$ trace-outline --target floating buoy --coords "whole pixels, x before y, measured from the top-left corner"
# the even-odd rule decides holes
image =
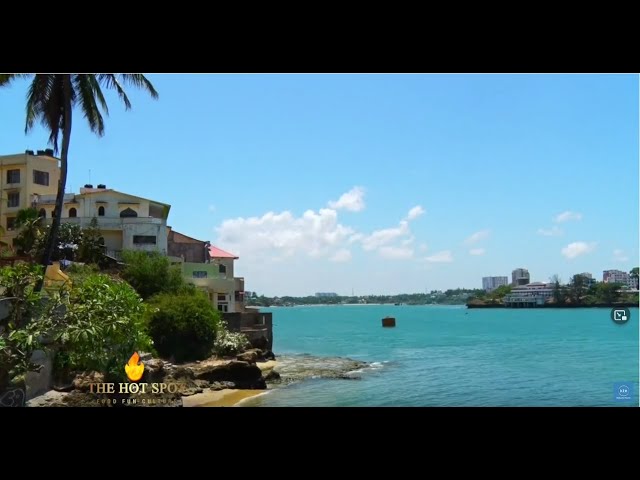
[[[395,327],[396,325],[396,319],[393,317],[388,317],[388,316],[382,319],[382,326],[385,327]]]

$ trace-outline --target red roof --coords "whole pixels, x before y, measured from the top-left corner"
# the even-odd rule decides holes
[[[239,257],[231,253],[225,251],[214,246],[211,246],[209,250],[210,256],[213,258],[228,258],[239,259]]]

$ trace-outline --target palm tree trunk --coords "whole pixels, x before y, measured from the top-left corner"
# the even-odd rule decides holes
[[[36,285],[35,291],[40,292],[43,286],[47,268],[51,261],[61,221],[62,211],[67,178],[67,162],[72,123],[71,86],[71,75],[64,75],[63,83],[64,93],[64,121],[62,137],[61,159],[61,172],[59,181],[53,218],[42,260],[42,264],[44,268],[42,281]]]

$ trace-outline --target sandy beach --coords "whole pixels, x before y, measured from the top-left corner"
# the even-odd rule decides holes
[[[182,397],[183,407],[230,407],[234,406],[244,399],[259,395],[264,393],[268,390],[250,390],[228,389],[217,391],[208,391],[187,397]]]
[[[229,407],[237,405],[241,401],[267,392],[267,390],[224,389],[217,391],[207,391],[187,397],[182,397],[183,407]],[[256,364],[262,371],[264,376],[278,364],[275,360],[263,362],[257,362]]]

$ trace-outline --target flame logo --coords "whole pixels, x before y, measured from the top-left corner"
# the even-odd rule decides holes
[[[142,377],[144,370],[144,364],[142,363],[138,364],[140,357],[137,352],[135,352],[130,358],[128,362],[125,366],[125,371],[130,381],[135,382],[139,381]]]

